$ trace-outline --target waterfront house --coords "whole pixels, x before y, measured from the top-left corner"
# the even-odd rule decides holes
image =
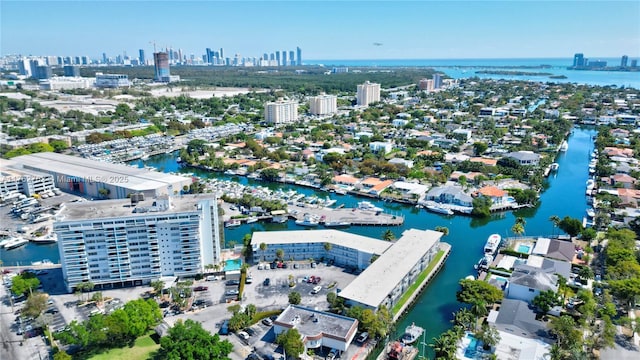
[[[617,156],[627,158],[632,158],[633,156],[633,150],[629,148],[628,148],[627,148],[605,147],[603,151],[605,155],[606,155],[610,157]]]
[[[354,186],[360,182],[360,179],[348,174],[340,174],[342,175],[338,175],[334,176],[332,180],[334,184],[350,186]]]
[[[374,195],[380,195],[380,193],[393,184],[394,180],[382,180],[378,178],[374,177],[370,177],[360,182],[359,187],[360,185],[360,191],[366,193]]]
[[[401,181],[397,181],[392,184],[392,188],[402,194],[404,198],[411,199],[415,199],[423,197],[428,190],[428,186],[416,183],[414,183]]]
[[[475,163],[481,163],[487,166],[496,166],[497,164],[497,159],[488,158],[482,157],[473,157],[468,160]]]
[[[532,306],[528,303],[524,301],[515,299],[503,299],[501,304],[499,310],[491,310],[487,318],[487,322],[498,330],[504,332],[510,333],[518,336],[533,339],[542,339],[550,342],[548,330],[545,323],[536,319],[536,314]]]
[[[505,155],[507,158],[511,158],[518,162],[519,165],[526,166],[533,166],[538,165],[541,156],[538,154],[531,151],[517,151],[515,152],[511,152]]]
[[[627,174],[616,174],[610,177],[612,186],[628,189],[630,189],[634,188],[637,181],[636,179],[631,176]]]
[[[507,203],[508,193],[505,191],[494,186],[486,186],[478,189],[477,194],[482,196],[489,197],[492,201],[492,205],[501,205]]]
[[[558,279],[557,275],[544,272],[529,266],[518,265],[514,269],[507,286],[505,297],[509,299],[515,299],[530,302],[543,291],[551,290],[557,293],[558,287]]]
[[[463,206],[470,207],[472,206],[473,198],[465,192],[461,187],[455,186],[439,186],[431,189],[425,196],[425,200],[430,201],[434,201],[439,203]]]
[[[538,238],[535,245],[534,249],[532,250],[532,254],[536,254],[545,257],[569,262],[570,263],[573,261],[576,253],[575,246],[572,242],[555,239],[542,238]]]

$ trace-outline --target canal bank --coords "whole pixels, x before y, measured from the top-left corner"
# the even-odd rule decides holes
[[[525,230],[527,235],[549,234],[555,229],[548,217],[555,215],[561,217],[568,216],[581,219],[586,211],[585,184],[588,177],[589,155],[593,148],[593,137],[596,133],[594,129],[576,128],[569,138],[569,151],[558,154],[559,171],[547,179],[549,186],[542,195],[540,205],[535,208],[527,208],[508,213],[497,213],[486,219],[477,219],[460,216],[443,216],[410,206],[367,198],[374,206],[383,208],[385,213],[405,217],[402,225],[388,228],[398,238],[405,229],[433,229],[437,226],[447,227],[450,233],[441,240],[453,245],[446,265],[432,278],[422,294],[414,299],[414,304],[395,326],[400,332],[412,323],[425,328],[427,342],[450,327],[451,315],[462,306],[455,299],[459,280],[475,272],[473,266],[482,254],[484,245],[489,235],[497,233],[505,237],[513,235],[510,231],[517,215],[526,219]],[[269,183],[179,166],[176,162],[176,152],[151,157],[146,161],[138,160],[131,163],[141,167],[148,166],[166,172],[192,173],[197,176],[221,178],[246,184],[264,186],[274,189],[293,190],[306,195],[315,195],[322,198],[328,196],[346,207],[354,207],[364,199],[348,195],[340,195],[287,184]],[[8,251],[0,250],[0,258],[5,265],[26,264],[44,259],[59,262],[57,244],[44,245],[28,244],[18,249]],[[287,230],[303,230],[292,220],[282,224],[256,222],[224,230],[227,243],[241,244],[243,236],[254,231]],[[380,239],[387,228],[363,226],[343,229],[348,232]]]

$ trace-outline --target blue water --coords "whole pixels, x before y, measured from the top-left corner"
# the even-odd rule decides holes
[[[475,359],[477,351],[476,350],[479,341],[471,334],[467,334],[467,337],[471,339],[469,344],[465,351],[464,355],[466,358]]]
[[[429,341],[450,327],[451,314],[461,308],[455,297],[459,280],[474,273],[473,265],[483,253],[483,247],[489,235],[497,233],[504,237],[513,235],[510,230],[518,216],[526,219],[525,231],[530,235],[550,235],[557,230],[549,220],[550,216],[582,218],[587,205],[584,193],[588,172],[589,155],[593,149],[592,137],[596,135],[595,129],[577,128],[568,139],[569,147],[568,152],[560,153],[555,161],[561,166],[556,175],[549,179],[549,188],[542,194],[540,207],[530,209],[522,209],[516,212],[495,214],[490,218],[481,220],[461,216],[443,217],[410,206],[374,200],[369,200],[376,206],[384,208],[386,213],[401,214],[405,216],[405,222],[402,226],[389,228],[398,238],[405,229],[432,229],[439,225],[449,227],[449,235],[442,239],[452,245],[452,252],[443,269],[427,288],[409,313],[395,327],[400,332],[413,322],[425,329],[425,336]],[[347,207],[353,207],[363,199],[347,195],[342,196],[289,185],[259,182],[242,177],[235,177],[188,168],[181,168],[176,162],[177,153],[156,155],[145,161],[134,162],[141,166],[153,166],[161,171],[193,173],[199,176],[230,179],[245,184],[263,185],[272,188],[293,189],[307,195],[327,196],[338,200],[337,205],[343,204]],[[0,258],[6,265],[29,262],[48,258],[55,262],[59,259],[57,245],[39,245],[29,244],[19,249],[8,251],[0,250]],[[244,235],[253,231],[303,229],[290,221],[284,224],[255,223],[242,225],[232,230],[225,229],[226,243],[241,244]],[[380,239],[386,227],[352,227],[343,231]]]
[[[224,271],[231,271],[240,270],[242,267],[242,260],[240,259],[231,259],[225,261]]]
[[[530,246],[521,244],[520,246],[519,244],[517,251],[521,253],[528,254],[529,254],[530,250],[531,250]]]
[[[315,60],[305,61],[305,64],[322,64],[326,66],[369,67],[431,67],[455,79],[462,79],[472,77],[488,79],[527,80],[531,81],[555,83],[572,83],[603,86],[615,85],[640,89],[640,72],[635,72],[572,70],[566,70],[573,62],[573,58],[530,58],[528,59],[397,59],[375,60]],[[568,79],[552,79],[547,76],[517,76],[490,74],[475,74],[476,71],[489,68],[493,70],[510,70],[528,72],[539,72],[550,73],[554,75],[564,75]],[[602,58],[611,66],[620,65],[620,58]],[[551,68],[518,69],[514,66],[538,66],[550,64]]]

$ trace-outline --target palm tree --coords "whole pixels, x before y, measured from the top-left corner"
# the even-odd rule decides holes
[[[259,247],[263,255],[263,262],[265,258],[265,256],[264,252],[265,252],[267,248],[267,244],[265,243],[260,243]]]
[[[455,353],[457,349],[457,339],[448,331],[443,333],[437,338],[433,338],[433,343],[428,346],[432,347],[435,352],[438,359],[455,359]]]
[[[512,226],[511,230],[515,235],[520,236],[525,232],[524,226],[521,224],[520,224],[517,223]]]
[[[389,229],[387,229],[383,234],[382,236],[383,240],[388,241],[392,241],[396,239],[396,238],[393,232]]]
[[[489,350],[491,347],[496,345],[500,340],[500,336],[497,329],[487,324],[483,324],[480,331],[475,334],[476,338],[482,342],[484,350]]]
[[[453,317],[452,323],[460,326],[467,330],[470,329],[475,320],[475,316],[468,308],[463,308],[453,314],[454,318]]]
[[[443,233],[445,237],[446,236],[449,234],[449,229],[447,227],[443,226],[436,226],[434,230]]]
[[[546,354],[549,355],[549,360],[561,360],[565,359],[565,355],[564,352],[558,344],[553,344],[550,349],[549,353]]]
[[[561,220],[558,215],[553,215],[549,217],[549,219],[552,223],[553,224],[552,235],[555,235],[555,229],[558,227]]]
[[[282,249],[277,249],[276,252],[276,257],[280,260],[282,260],[284,257],[284,250]]]
[[[472,305],[470,310],[473,315],[478,319],[482,318],[488,314],[488,309],[487,311],[486,303],[483,301],[475,301]],[[474,325],[474,329],[477,329],[477,325],[478,321],[476,320],[476,321]]]

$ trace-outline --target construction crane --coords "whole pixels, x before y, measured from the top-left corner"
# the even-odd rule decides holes
[[[150,40],[149,44],[152,44],[154,49],[154,53],[156,53],[156,44],[155,40],[151,41]]]

